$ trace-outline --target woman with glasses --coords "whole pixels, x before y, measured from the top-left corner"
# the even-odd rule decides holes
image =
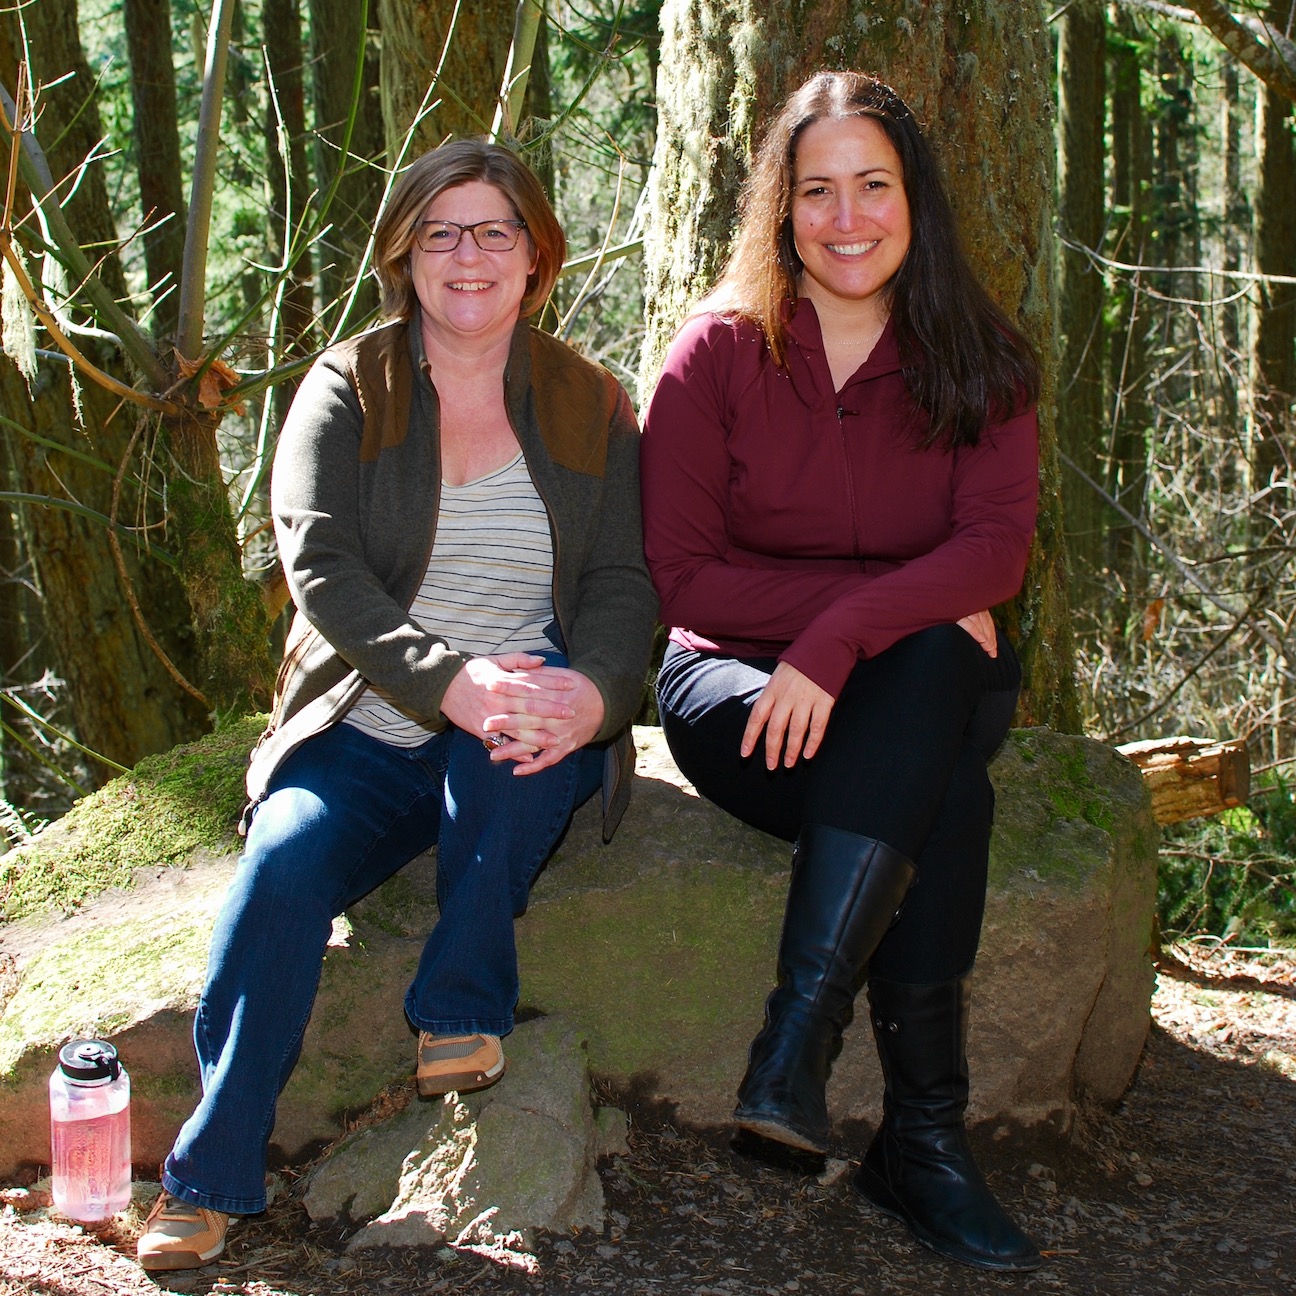
[[[627,725],[641,698],[657,604],[641,555],[636,425],[628,398],[610,374],[527,322],[546,303],[565,255],[565,238],[535,176],[505,148],[465,139],[427,153],[404,174],[375,230],[375,258],[389,324],[324,353],[304,380],[281,434],[273,472],[272,507],[280,553],[296,609],[269,724],[250,762],[245,851],[213,934],[207,980],[194,1026],[204,1094],[163,1165],[163,1191],[137,1247],[145,1269],[196,1268],[222,1252],[228,1216],[263,1211],[265,1155],[278,1095],[294,1066],[314,998],[333,917],[435,845],[439,915],[403,1004],[417,1044],[417,1086],[424,1097],[482,1088],[499,1080],[519,989],[513,922],[575,807],[601,787],[606,839],[626,806],[634,758]]]

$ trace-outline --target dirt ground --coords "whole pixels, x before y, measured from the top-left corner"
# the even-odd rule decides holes
[[[820,1167],[773,1169],[736,1154],[723,1131],[681,1130],[633,1107],[629,1155],[613,1158],[601,1167],[609,1212],[603,1233],[536,1238],[530,1273],[447,1248],[345,1255],[345,1239],[311,1225],[294,1193],[291,1171],[268,1213],[236,1224],[225,1257],[207,1269],[150,1278],[130,1260],[139,1216],[130,1212],[97,1236],[48,1217],[39,1194],[14,1188],[0,1193],[0,1296],[156,1296],[168,1292],[207,1296],[340,1296],[344,1293],[627,1294],[650,1296],[764,1296],[800,1292],[835,1296],[950,1295],[1004,1291],[1102,1296],[1180,1296],[1204,1293],[1286,1296],[1296,1290],[1296,959],[1182,946],[1162,962],[1154,1005],[1155,1024],[1136,1081],[1116,1112],[1085,1112],[1069,1144],[980,1145],[983,1166],[999,1195],[1046,1250],[1047,1265],[1033,1275],[989,1275],[941,1260],[912,1242],[900,1226],[871,1211],[852,1193],[847,1156],[865,1146],[866,1128],[839,1130],[841,1156]]]

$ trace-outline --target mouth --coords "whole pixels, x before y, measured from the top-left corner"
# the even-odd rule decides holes
[[[878,245],[879,240],[872,240],[863,242],[848,244],[826,244],[828,250],[838,255],[849,257],[856,257],[864,255]]]
[[[453,291],[468,292],[473,292],[484,291],[492,286],[491,282],[474,281],[447,282],[447,288]]]

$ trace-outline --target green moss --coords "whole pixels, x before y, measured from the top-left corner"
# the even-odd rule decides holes
[[[73,910],[104,889],[127,886],[136,867],[170,867],[182,864],[196,849],[225,850],[234,847],[237,820],[244,801],[244,776],[249,752],[265,724],[264,717],[252,715],[200,740],[142,760],[134,770],[77,803],[63,819],[35,841],[0,858],[0,920],[11,920],[40,912]]]
[[[1088,753],[1084,745],[1054,744],[1050,750],[1054,771],[1048,781],[1047,796],[1058,818],[1087,823],[1105,832],[1112,831],[1115,820],[1107,800],[1110,790],[1096,785],[1088,764]],[[1022,735],[1027,741],[1018,745],[1024,763],[1034,763],[1037,755],[1031,750],[1028,732]]]
[[[589,893],[543,904],[543,920],[518,925],[524,1001],[588,1025],[591,1064],[597,1072],[632,1075],[671,1056],[687,1057],[705,1071],[709,1061],[723,1073],[729,1060],[706,1047],[707,1040],[731,1036],[730,1023],[755,1021],[767,981],[771,980],[786,878],[758,878],[744,871],[713,868],[682,868],[649,891]]]
[[[147,920],[85,932],[75,943],[58,945],[35,954],[24,968],[22,981],[0,1020],[0,1075],[8,1074],[34,1041],[56,1042],[76,1035],[107,1036],[132,1025],[160,1005],[190,1003],[197,997],[210,933],[210,913],[195,913],[187,923],[173,916],[164,926]],[[129,984],[123,984],[123,970],[129,968]]]

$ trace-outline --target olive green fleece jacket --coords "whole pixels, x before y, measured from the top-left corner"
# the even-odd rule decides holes
[[[271,496],[277,543],[296,611],[278,678],[270,723],[252,756],[246,784],[252,804],[264,796],[271,775],[292,750],[343,717],[369,682],[387,692],[408,712],[435,728],[449,724],[439,712],[444,690],[468,658],[410,617],[409,608],[425,573],[435,534],[441,483],[438,400],[427,370],[417,318],[378,329],[327,351],[307,374],[285,421],[274,461]],[[605,835],[609,836],[627,801],[634,754],[625,730],[641,699],[658,604],[643,560],[638,481],[638,430],[628,397],[610,373],[522,321],[515,330],[504,378],[506,410],[550,522],[554,554],[553,603],[570,665],[593,681],[603,697],[606,717],[595,741],[610,741],[604,789]]]

